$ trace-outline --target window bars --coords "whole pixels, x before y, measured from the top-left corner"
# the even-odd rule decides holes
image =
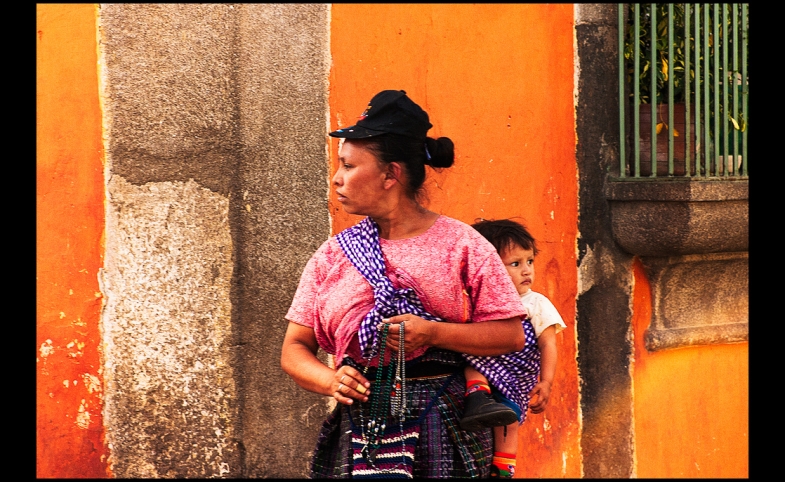
[[[620,178],[747,178],[748,172],[747,135],[749,118],[748,109],[748,4],[618,4],[619,83],[620,149]],[[624,119],[630,117],[634,120],[630,126]]]

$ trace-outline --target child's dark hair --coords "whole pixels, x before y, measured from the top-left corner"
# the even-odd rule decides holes
[[[492,244],[501,256],[502,251],[511,247],[517,245],[526,250],[532,250],[535,256],[539,253],[535,240],[523,224],[508,219],[498,220],[483,220],[471,225],[476,230]]]

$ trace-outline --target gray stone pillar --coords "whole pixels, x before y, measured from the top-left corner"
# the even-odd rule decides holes
[[[298,388],[280,371],[280,344],[287,324],[283,318],[306,260],[329,234],[327,207],[327,148],[328,5],[107,4],[100,8],[102,102],[105,110],[107,215],[105,267],[101,276],[105,300],[102,322],[104,344],[105,424],[113,474],[117,477],[303,477],[308,460],[327,401]]]
[[[327,414],[327,400],[298,387],[280,368],[280,353],[286,323],[284,319],[305,264],[313,253],[330,234],[327,200],[329,185],[329,170],[327,134],[329,50],[328,35],[328,5],[281,4],[241,5],[236,78],[238,89],[240,130],[243,146],[243,167],[238,171],[239,188],[232,202],[238,225],[237,303],[236,320],[241,331],[243,379],[242,415],[246,475],[250,477],[305,477],[321,423]]]
[[[621,250],[613,239],[609,205],[604,196],[603,186],[608,172],[619,164],[618,79],[616,4],[576,4],[576,26],[578,86],[576,112],[577,143],[576,151],[579,173],[579,289],[576,318],[578,338],[578,361],[581,391],[582,430],[581,443],[584,476],[588,478],[628,478],[634,475],[631,362],[632,358],[631,322],[632,278],[631,266],[632,256]]]

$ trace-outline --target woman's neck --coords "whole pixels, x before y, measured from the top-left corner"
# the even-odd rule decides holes
[[[380,237],[384,239],[391,240],[410,238],[421,234],[428,230],[434,223],[440,214],[428,210],[416,202],[413,201],[409,202],[403,202],[394,209],[382,216],[372,218],[378,224]]]

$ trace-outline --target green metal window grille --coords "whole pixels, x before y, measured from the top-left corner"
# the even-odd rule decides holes
[[[748,87],[748,4],[618,4],[618,11],[620,155],[620,179],[683,178],[739,179],[748,177],[747,143],[749,122]]]

